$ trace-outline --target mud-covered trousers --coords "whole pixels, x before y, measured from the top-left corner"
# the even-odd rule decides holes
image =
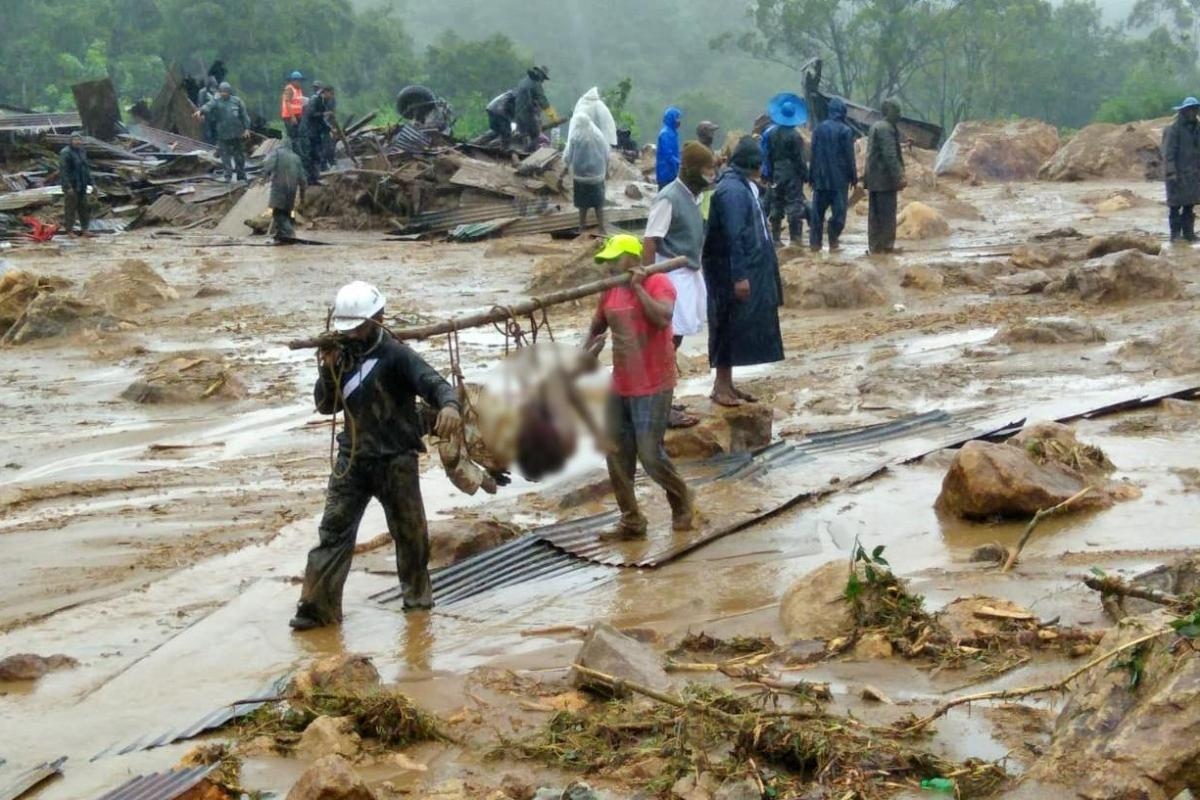
[[[868,249],[870,253],[880,254],[894,251],[896,238],[897,224],[898,191],[870,191],[868,198]]]
[[[803,189],[803,177],[790,175],[779,178],[772,188],[768,215],[771,221],[773,239],[778,242],[782,232],[782,222],[786,216],[792,245],[800,245],[803,234],[803,223],[809,212]]]
[[[629,534],[645,534],[648,522],[638,506],[634,484],[636,465],[640,461],[648,476],[664,489],[674,517],[685,517],[691,510],[690,490],[665,451],[664,440],[672,405],[673,391],[669,389],[664,392],[648,396],[621,397],[614,392],[610,394],[606,411],[607,434],[617,451],[607,457],[608,470],[616,499],[621,512],[620,527]]]
[[[831,247],[837,247],[840,236],[846,224],[848,208],[848,188],[832,190],[814,190],[810,224],[810,232],[809,239],[811,248],[820,250],[822,243],[826,213],[829,212],[828,229],[829,240]]]
[[[1195,219],[1194,206],[1169,206],[1169,220],[1170,240],[1175,241],[1181,238],[1190,241],[1195,240]]]
[[[64,190],[63,194],[64,202],[64,233],[71,233],[78,215],[81,233],[88,232],[90,224],[90,210],[85,186],[85,191]]]
[[[223,139],[218,143],[218,152],[223,168],[226,181],[231,181],[235,171],[238,180],[246,181],[245,164],[245,151],[242,137]]]
[[[373,459],[356,456],[350,466],[346,454],[340,454],[328,484],[324,514],[319,527],[319,544],[309,552],[299,611],[323,624],[338,622],[342,617],[342,593],[350,569],[358,528],[366,507],[373,497],[381,503],[395,547],[397,568],[405,609],[432,608],[432,589],[428,570],[429,550],[428,530],[420,490],[416,454],[406,454],[387,459]]]

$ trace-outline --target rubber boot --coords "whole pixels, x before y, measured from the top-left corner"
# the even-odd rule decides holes
[[[1193,214],[1188,212],[1190,209],[1183,214],[1182,227],[1182,235],[1185,240],[1193,243],[1196,239],[1195,230],[1195,219]]]
[[[789,230],[790,244],[794,246],[800,246],[803,241],[803,222],[798,222],[794,224],[789,224]]]

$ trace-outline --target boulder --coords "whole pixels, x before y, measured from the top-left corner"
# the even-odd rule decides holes
[[[1148,205],[1149,201],[1128,189],[1122,189],[1111,193],[1082,198],[1082,202],[1093,207],[1097,213],[1104,214],[1115,213],[1137,207]]]
[[[127,318],[152,310],[178,298],[178,293],[167,284],[146,262],[136,259],[126,259],[116,266],[95,272],[82,287],[82,293],[89,301],[98,305],[113,316]]]
[[[1005,631],[1013,619],[1031,618],[1025,621],[1036,623],[1036,619],[1024,608],[1004,599],[985,596],[973,596],[954,600],[936,615],[937,620],[957,645],[987,647],[992,640]],[[998,615],[988,615],[987,611],[996,611],[1010,616],[1009,621]]]
[[[1005,443],[1016,447],[1040,462],[1054,461],[1074,469],[1087,476],[1093,477],[1105,475],[1114,471],[1115,466],[1100,448],[1079,441],[1073,428],[1054,421],[1044,421],[1029,424]]]
[[[886,633],[874,630],[863,635],[854,643],[853,654],[854,658],[860,660],[873,660],[890,658],[895,652],[891,642]]]
[[[1071,254],[1066,245],[1059,243],[1032,243],[1017,245],[1010,257],[1010,262],[1013,267],[1022,270],[1042,270],[1051,268],[1059,265],[1070,258]]]
[[[16,654],[0,659],[0,681],[26,681],[37,680],[52,671],[77,667],[79,662],[71,657],[60,654],[44,657],[39,655],[27,654]]]
[[[650,648],[606,623],[602,623],[593,627],[574,660],[575,664],[606,675],[636,683],[664,692],[673,690],[673,683],[661,664],[659,658]],[[574,669],[571,674],[572,685],[577,688],[593,690],[608,695],[627,696],[628,690],[615,689]]]
[[[245,385],[220,354],[201,352],[183,352],[171,354],[145,369],[141,377],[129,385],[120,395],[122,399],[141,404],[183,404],[218,399],[230,400],[244,398],[247,393]]]
[[[869,263],[852,263],[816,264],[810,261],[798,260],[782,265],[781,270],[784,287],[784,305],[791,308],[812,309],[826,308],[843,309],[882,305],[892,302],[881,271],[874,265]]]
[[[301,777],[286,796],[286,800],[375,800],[375,796],[346,760],[339,755],[327,755],[316,761]]]
[[[1144,180],[1162,180],[1163,172],[1160,148],[1163,128],[1171,123],[1171,118],[1123,124],[1096,123],[1083,128],[1053,154],[1037,172],[1041,180],[1072,181],[1103,179]]]
[[[101,307],[74,298],[61,292],[42,292],[31,301],[20,316],[0,339],[0,344],[21,344],[40,339],[62,336],[82,330],[118,331],[129,326],[109,316]]]
[[[355,693],[353,692],[367,692],[378,689],[382,683],[378,672],[368,656],[350,653],[332,655],[321,659],[304,669],[292,679],[288,695],[308,695],[315,691]]]
[[[749,403],[731,408],[713,405],[713,414],[702,416],[698,424],[689,428],[669,429],[665,438],[665,446],[668,454],[674,459],[705,458],[725,453],[748,452],[765,446],[771,442],[773,429],[773,411],[771,406],[761,403]]]
[[[967,180],[998,181],[1021,181],[1034,179],[1043,163],[1056,153],[1060,145],[1060,138],[1056,128],[1043,122],[1032,120],[1016,120],[1005,122],[967,121],[958,123],[939,151],[934,167],[936,175]]]
[[[1138,250],[1149,255],[1159,255],[1162,250],[1162,246],[1157,236],[1141,231],[1126,231],[1119,233],[1092,237],[1088,242],[1084,257],[1091,259],[1127,250]]]
[[[635,183],[631,183],[626,185],[624,193],[627,198],[635,200],[639,200],[643,198],[643,194],[640,188]]]
[[[945,236],[950,233],[949,225],[938,211],[921,202],[914,201],[906,205],[899,214],[897,221],[897,238],[905,240],[923,240]]]
[[[1131,689],[1130,658],[1119,658],[1097,665],[1074,682],[1074,690],[1057,717],[1050,745],[1027,773],[1032,782],[1063,787],[1058,795],[1092,799],[1123,798],[1142,800],[1169,800],[1189,788],[1200,788],[1200,667],[1200,661],[1190,647],[1175,647],[1175,635],[1157,637],[1143,646],[1139,653],[1140,679]],[[1108,652],[1148,634],[1166,628],[1172,616],[1161,610],[1139,617],[1127,619],[1108,632],[1095,651]]]
[[[28,305],[39,295],[45,292],[59,291],[70,285],[70,282],[60,278],[38,275],[23,270],[9,269],[0,276],[0,336],[11,327],[23,313]]]
[[[901,287],[910,288],[924,292],[940,292],[945,284],[945,275],[941,272],[922,265],[914,265],[906,268],[901,278]]]
[[[1046,293],[1076,295],[1082,300],[1095,303],[1114,303],[1130,301],[1176,299],[1182,294],[1182,285],[1173,273],[1170,262],[1161,257],[1151,256],[1139,250],[1133,249],[1110,254],[1070,268],[1065,278],[1046,287]]]
[[[1000,276],[995,279],[995,290],[997,294],[1008,295],[1015,295],[1034,294],[1042,292],[1051,281],[1051,277],[1044,271],[1039,269],[1033,269],[1006,276]]]
[[[352,757],[361,751],[361,739],[354,729],[353,719],[349,717],[340,717],[320,716],[311,722],[305,729],[297,746],[297,751],[307,758],[316,759],[329,754]]]
[[[1092,323],[1067,317],[1044,317],[1042,318],[1029,318],[1021,323],[1014,323],[1004,327],[992,338],[991,342],[1003,344],[1056,344],[1079,343],[1102,343],[1107,340],[1103,331]]]
[[[1022,449],[1008,444],[994,444],[982,441],[971,441],[962,447],[945,477],[935,506],[940,510],[966,519],[986,519],[992,517],[1028,517],[1040,510],[1059,504],[1076,494],[1089,484],[1080,472],[1053,461],[1039,464]],[[1072,510],[1106,508],[1112,504],[1112,498],[1102,490],[1087,494],[1071,506]]]
[[[829,640],[843,635],[854,627],[854,620],[844,595],[849,575],[846,559],[838,559],[827,563],[795,581],[782,596],[780,607],[780,617],[785,632],[791,641],[813,639]]]
[[[730,777],[723,782],[714,796],[714,800],[762,800],[762,794],[757,783],[749,778],[736,778]]]
[[[430,554],[430,567],[437,568],[447,566],[510,541],[520,534],[520,529],[514,525],[488,518],[475,520],[448,519],[431,522],[429,526]]]

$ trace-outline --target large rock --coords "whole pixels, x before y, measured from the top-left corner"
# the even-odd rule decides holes
[[[640,684],[664,692],[673,690],[673,683],[661,664],[659,658],[649,647],[635,639],[622,633],[607,623],[602,623],[594,626],[574,660],[575,664],[612,677]],[[573,669],[571,675],[572,684],[576,687],[597,690],[605,694],[627,695],[629,691],[614,690],[606,684]]]
[[[0,336],[11,327],[35,298],[42,293],[60,291],[71,283],[61,278],[39,275],[21,270],[9,269],[0,276]]]
[[[0,339],[0,344],[21,344],[40,339],[62,336],[84,330],[115,331],[125,329],[129,326],[115,319],[98,306],[79,300],[63,292],[41,292],[31,301],[20,316]]]
[[[361,751],[361,739],[354,729],[353,719],[349,717],[340,717],[320,716],[311,722],[305,729],[297,746],[297,751],[307,758],[316,759],[329,754],[352,757]]]
[[[1079,441],[1073,428],[1055,421],[1042,421],[1028,425],[1005,443],[1017,448],[1041,462],[1054,461],[1072,468],[1089,477],[1098,477],[1112,472],[1117,468],[1100,448]]]
[[[995,285],[996,293],[1006,295],[1015,295],[1034,294],[1042,292],[1051,281],[1051,277],[1045,271],[1038,269],[1019,272],[1008,276],[1000,276],[995,279]]]
[[[1004,327],[992,338],[991,342],[1005,344],[1056,344],[1079,343],[1102,343],[1107,340],[1103,331],[1092,323],[1067,317],[1043,317],[1041,318],[1029,318],[1020,323],[1014,323]]]
[[[955,599],[937,614],[937,621],[947,632],[955,644],[987,648],[997,636],[1016,625],[1036,627],[1036,619],[1024,608],[1005,599],[985,596],[974,596]],[[988,611],[997,611],[1011,616],[1007,619]]]
[[[1171,122],[1170,118],[1123,124],[1098,123],[1083,128],[1059,149],[1037,172],[1041,180],[1076,181],[1100,179],[1162,180],[1163,172],[1160,148],[1163,128]]]
[[[938,153],[934,168],[936,175],[971,180],[1013,181],[1030,180],[1037,176],[1040,167],[1059,150],[1060,138],[1056,128],[1043,122],[1032,120],[1017,120],[1006,122],[967,121],[958,123]]]
[[[688,428],[669,429],[664,440],[667,453],[673,458],[704,458],[725,453],[748,452],[765,446],[772,441],[773,409],[765,403],[748,403],[732,408],[714,406],[712,414],[701,417],[699,424]]]
[[[1150,256],[1140,250],[1126,250],[1104,256],[1070,268],[1065,278],[1048,286],[1045,292],[1053,294],[1072,294],[1087,302],[1100,303],[1113,303],[1143,300],[1165,300],[1178,298],[1182,292],[1182,285],[1173,273],[1171,263],[1162,257]]]
[[[492,519],[464,520],[458,518],[431,522],[429,526],[430,552],[430,567],[438,568],[453,564],[471,556],[494,548],[511,540],[521,533],[517,526]],[[384,543],[391,543],[390,535]]]
[[[914,289],[923,292],[940,292],[945,285],[946,277],[943,272],[923,265],[913,265],[906,268],[901,278],[901,287]]]
[[[292,681],[289,694],[298,695],[308,695],[316,691],[353,693],[358,692],[367,692],[378,689],[382,683],[378,672],[368,656],[350,653],[332,655],[321,659],[301,671]]]
[[[852,263],[816,264],[810,261],[800,260],[784,264],[781,270],[784,286],[784,304],[790,308],[813,309],[825,308],[844,309],[882,305],[890,302],[890,296],[881,271],[871,263]]]
[[[897,238],[907,240],[923,240],[945,236],[950,233],[950,227],[941,214],[926,204],[914,201],[906,205],[900,212],[897,222]]]
[[[1127,250],[1138,250],[1149,255],[1159,255],[1162,251],[1162,246],[1157,236],[1143,231],[1135,230],[1106,235],[1096,236],[1088,240],[1085,257],[1091,259]]]
[[[144,370],[140,378],[129,385],[120,395],[122,399],[142,404],[185,404],[219,399],[228,400],[245,398],[247,390],[239,376],[220,354],[205,352],[183,352],[170,354]]]
[[[1072,497],[1090,484],[1080,472],[1053,461],[1038,463],[1022,448],[1007,444],[994,444],[982,441],[971,441],[961,448],[946,475],[935,505],[942,511],[967,519],[986,519],[992,517],[1029,517],[1038,511],[1058,504]],[[1086,495],[1071,506],[1073,510],[1109,507],[1113,499],[1105,492],[1098,490]]]
[[[77,667],[79,662],[71,657],[60,654],[44,657],[39,655],[26,653],[13,655],[0,659],[0,681],[24,681],[37,680],[52,671]]]
[[[780,618],[786,634],[791,640],[820,639],[828,640],[844,635],[854,627],[854,620],[844,595],[849,575],[846,559],[839,559],[827,563],[795,581],[782,597],[780,607]]]
[[[1132,800],[1171,800],[1186,789],[1200,789],[1200,660],[1190,646],[1176,647],[1174,634],[1154,638],[1140,651],[1140,681],[1132,688],[1128,656],[1098,665],[1075,681],[1075,688],[1058,717],[1050,746],[1028,772],[1030,781],[1064,787],[1056,795],[1098,800],[1116,798]],[[1148,634],[1165,628],[1172,617],[1163,610],[1145,616],[1129,619],[1112,629],[1097,646],[1096,652],[1108,652]]]
[[[83,286],[83,294],[90,301],[100,306],[113,316],[127,318],[154,309],[178,298],[178,293],[167,284],[146,262],[135,259],[126,259],[116,266],[95,272]]]
[[[285,800],[375,800],[375,796],[346,760],[339,755],[327,755],[314,763],[301,777],[288,793]]]

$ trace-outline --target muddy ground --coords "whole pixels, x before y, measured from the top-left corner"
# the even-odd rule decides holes
[[[461,745],[422,745],[406,752],[423,769],[382,761],[362,768],[381,795],[421,796],[449,779],[488,788],[509,772],[536,786],[565,784],[566,775],[524,760],[483,761],[489,737],[531,730],[548,718],[536,699],[562,691],[581,628],[598,621],[651,630],[661,651],[688,632],[779,637],[778,600],[794,579],[862,542],[886,545],[891,564],[934,609],[960,595],[992,593],[1078,627],[1105,625],[1099,605],[1077,578],[1091,567],[1133,572],[1195,545],[1188,521],[1200,511],[1196,463],[1200,416],[1183,407],[1149,409],[1081,422],[1079,436],[1102,447],[1142,497],[1107,510],[1044,522],[1015,572],[1004,575],[966,559],[978,544],[1015,542],[1024,523],[968,523],[938,515],[933,506],[947,462],[939,456],[900,466],[651,570],[589,569],[488,594],[461,606],[411,618],[367,598],[394,583],[383,558],[361,558],[348,584],[344,626],[297,637],[287,629],[307,548],[313,543],[329,464],[329,429],[311,410],[312,356],[285,348],[287,339],[319,331],[336,287],[352,279],[372,280],[390,297],[389,311],[407,321],[482,309],[524,296],[538,249],[570,253],[579,245],[540,239],[461,245],[385,242],[373,234],[319,231],[327,247],[270,247],[259,238],[229,245],[202,234],[141,233],[5,251],[7,266],[84,283],[94,272],[132,258],[146,262],[179,296],[155,308],[125,315],[125,331],[81,333],[0,350],[0,398],[6,434],[0,442],[0,653],[66,653],[81,663],[32,683],[0,684],[0,758],[15,768],[69,755],[65,775],[36,795],[47,800],[95,796],[136,774],[170,767],[190,743],[89,761],[94,754],[191,721],[318,656],[344,651],[370,653],[384,677],[457,726]],[[1156,235],[1166,227],[1158,183],[962,185],[938,200],[952,230],[948,237],[906,243],[901,256],[869,261],[881,272],[883,299],[864,308],[785,308],[786,363],[747,371],[741,381],[775,409],[775,433],[791,437],[933,410],[1012,410],[1014,419],[1095,393],[1139,395],[1146,386],[1200,379],[1194,348],[1200,255],[1176,246],[1166,256],[1184,291],[1177,299],[1100,305],[1065,296],[994,294],[994,277],[1017,273],[1010,255],[1033,236],[1070,225],[1088,236],[1140,228]],[[921,714],[966,682],[964,676],[901,662],[834,659],[808,668],[805,678],[832,682],[835,707],[885,722],[903,712]],[[563,478],[534,486],[518,479],[497,498],[462,497],[428,459],[423,489],[432,520],[467,520],[483,515],[524,526],[554,518],[563,485],[602,466],[594,451],[578,455]],[[1053,704],[1031,700],[1032,711],[954,712],[937,726],[936,745],[955,758],[1005,759],[1015,773],[1044,739]],[[238,378],[240,396],[151,404],[128,400],[127,387],[177,357],[220,362]],[[1067,344],[999,344],[990,340],[1003,326],[1045,316],[1067,316],[1097,325],[1105,340]],[[243,786],[283,794],[307,765],[303,759],[263,755],[246,760]],[[503,355],[503,340],[488,330],[462,337],[467,378],[483,375]],[[694,411],[707,412],[703,340],[685,342],[683,396]],[[1062,658],[1041,657],[977,689],[1030,684],[1068,670]],[[865,216],[852,213],[841,263],[865,262]],[[577,338],[591,309],[582,305],[553,315],[556,335]],[[898,705],[866,708],[857,695],[864,682],[882,689]],[[1096,200],[1123,190],[1137,201],[1114,211],[1096,211]],[[359,534],[363,542],[384,530],[381,512],[372,507]],[[418,345],[432,363],[447,367],[444,341]],[[915,266],[938,272],[941,288],[907,278]],[[589,776],[624,797],[619,777]],[[798,275],[831,259],[828,255],[790,267]]]

